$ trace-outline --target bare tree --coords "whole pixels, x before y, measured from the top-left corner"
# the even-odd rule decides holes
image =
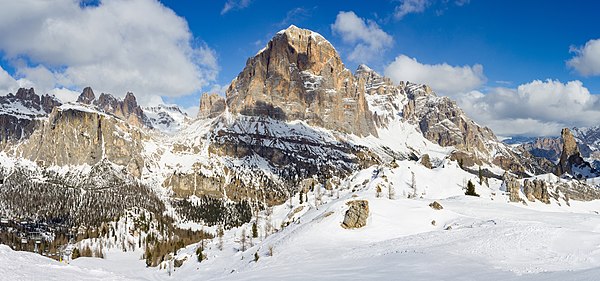
[[[217,232],[218,240],[218,248],[221,252],[223,250],[223,246],[224,242],[223,241],[224,231],[222,227],[223,226],[219,226],[219,228]]]
[[[388,198],[392,200],[396,199],[395,198],[395,190],[392,184],[393,183],[389,183],[388,188]]]
[[[412,177],[411,188],[412,186],[413,192],[413,196],[411,197],[416,198],[417,196],[417,185],[416,180],[415,173],[411,171]]]
[[[246,249],[247,239],[246,235],[246,231],[245,227],[242,231],[241,235],[240,240],[241,251],[245,251]]]
[[[321,184],[317,184],[315,191],[315,206],[317,209],[318,211],[318,208],[321,203],[322,196],[321,191]]]

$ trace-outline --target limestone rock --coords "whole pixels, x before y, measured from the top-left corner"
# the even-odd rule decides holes
[[[144,162],[142,155],[144,135],[141,131],[118,119],[104,114],[68,109],[55,108],[53,112],[49,115],[48,120],[38,124],[31,136],[17,147],[17,154],[46,166],[53,165],[63,166],[68,165],[78,165],[87,164],[91,166],[104,159],[125,167],[130,174],[136,177],[141,176],[141,172]]]
[[[215,118],[220,114],[225,111],[226,107],[225,98],[217,94],[212,94],[204,93],[201,97],[200,104],[200,108],[198,114],[198,118]]]
[[[78,103],[88,104],[88,105],[92,104],[95,100],[95,95],[91,87],[85,87],[77,100]]]
[[[121,100],[109,94],[101,93],[97,100],[91,87],[85,87],[79,97],[78,96],[77,102],[84,104],[96,106],[99,110],[113,115],[135,126],[152,128],[152,122],[146,115],[143,110],[138,104],[134,94],[130,92],[128,92],[123,100]]]
[[[566,173],[578,178],[585,178],[598,175],[598,171],[597,171],[587,162],[583,158],[580,153],[579,148],[575,139],[571,132],[568,128],[564,128],[561,132],[561,137],[563,145],[562,150],[559,162],[556,167],[556,175],[560,176]],[[572,168],[577,168],[577,172]]]
[[[424,154],[421,158],[420,163],[424,166],[430,169],[432,169],[432,165],[430,161],[430,158],[428,154]]]
[[[267,116],[281,120],[303,120],[313,125],[343,132],[364,136],[377,134],[365,96],[364,90],[357,86],[356,79],[349,70],[345,68],[337,51],[327,40],[320,35],[308,30],[292,26],[279,33],[268,43],[267,47],[248,60],[245,68],[230,85],[226,92],[227,106],[231,112],[252,116]]]
[[[442,210],[443,208],[443,207],[439,202],[435,201],[429,204],[429,206],[433,209],[438,210]]]
[[[548,185],[545,181],[538,179],[531,180],[525,179],[523,190],[529,201],[534,202],[536,199],[544,203],[548,204],[550,203],[549,198]]]
[[[349,229],[356,228],[360,228],[366,226],[368,215],[369,217],[369,208],[367,200],[355,200],[347,202],[349,208],[346,212],[342,225],[342,227]]]
[[[104,111],[104,112],[111,113],[133,125],[140,127],[144,126],[151,127],[151,123],[147,117],[144,113],[142,109],[137,103],[136,99],[133,93],[128,92],[125,97],[122,101],[109,94],[102,93],[99,97],[94,103],[97,107]]]
[[[508,173],[503,174],[503,184],[509,194],[509,200],[512,202],[521,202],[522,200],[520,197],[520,184],[518,180],[514,177]]]

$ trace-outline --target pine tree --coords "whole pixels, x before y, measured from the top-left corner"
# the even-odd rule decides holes
[[[299,203],[302,204],[303,204],[303,198],[304,200],[303,196],[303,193],[302,189],[300,189],[299,194]]]
[[[473,184],[470,179],[467,184],[467,191],[466,189],[465,195],[471,196],[475,196],[479,197],[480,196],[476,193],[474,184]]]
[[[198,262],[202,262],[204,258],[203,257],[203,251],[202,247],[198,247],[196,251],[197,258]]]
[[[417,185],[416,180],[415,173],[411,171],[412,177],[411,188],[412,186],[413,192],[413,198],[416,198],[417,196]]]
[[[82,256],[81,255],[80,252],[78,248],[74,248],[72,252],[72,255],[71,256],[73,260],[78,258]]]
[[[144,254],[147,267],[150,267],[152,264],[152,252],[151,252],[149,247],[147,245],[146,247],[145,254]]]
[[[258,252],[255,252],[254,256],[254,260],[256,263],[259,259],[259,257]]]
[[[481,168],[482,167],[479,167],[478,174],[479,180],[479,184],[482,185],[483,183],[483,174]]]
[[[258,236],[258,231],[257,224],[255,221],[252,225],[252,236],[253,238],[257,238]]]

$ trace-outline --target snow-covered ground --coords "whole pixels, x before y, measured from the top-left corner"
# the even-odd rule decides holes
[[[0,279],[5,280],[128,280],[132,278],[127,278],[102,269],[98,267],[90,269],[69,265],[29,252],[16,252],[11,250],[8,246],[0,245]]]
[[[115,280],[123,279],[146,280],[442,280],[596,280],[600,271],[600,202],[570,202],[571,207],[554,200],[549,206],[540,202],[510,203],[500,187],[500,181],[489,179],[489,185],[478,185],[476,177],[461,170],[452,162],[445,162],[442,166],[430,170],[415,162],[402,160],[397,167],[373,167],[360,171],[340,184],[337,190],[330,191],[318,188],[308,194],[308,200],[300,204],[298,196],[294,197],[291,209],[289,203],[273,208],[271,216],[262,211],[258,221],[259,236],[245,252],[239,251],[242,228],[236,228],[225,232],[222,251],[218,249],[218,239],[208,242],[205,248],[206,259],[198,264],[195,253],[197,245],[191,245],[179,251],[177,259],[187,257],[187,261],[170,275],[166,268],[146,268],[140,250],[123,253],[113,249],[107,252],[104,259],[78,258],[68,266],[31,253],[15,252],[4,246],[0,246],[0,272],[2,279],[21,280]],[[341,227],[348,200],[365,199],[369,202],[370,214],[365,228],[350,230]],[[480,197],[465,196],[463,188],[467,180],[474,182]],[[443,210],[434,210],[428,205],[435,200],[442,204]],[[265,236],[267,222],[279,231]],[[247,235],[251,235],[251,223],[244,226]],[[389,198],[390,185],[395,196]],[[377,195],[377,186],[381,187],[381,195]],[[260,258],[255,263],[255,252]]]

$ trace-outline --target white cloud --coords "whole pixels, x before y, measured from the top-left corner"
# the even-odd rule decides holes
[[[18,85],[16,80],[0,66],[0,94],[4,95],[3,94],[14,91],[14,90],[17,86]]]
[[[96,6],[81,7],[77,1],[69,0],[43,1],[23,0],[4,3],[0,12],[0,49],[5,55],[5,59],[15,64],[17,76],[35,82],[38,91],[50,91],[53,87],[80,88],[91,86],[98,92],[108,92],[122,97],[128,91],[134,92],[142,104],[147,103],[155,96],[168,96],[173,97],[191,94],[215,81],[219,69],[214,51],[193,37],[185,20],[156,0],[103,0]],[[28,64],[22,64],[20,58],[27,58]]]
[[[571,47],[569,52],[576,53],[574,57],[567,61],[567,66],[574,69],[579,73],[584,76],[595,76],[600,75],[600,39],[597,39],[588,41],[583,47]]]
[[[19,89],[17,88],[23,87],[27,88],[34,87],[34,83],[27,79],[22,78],[18,79],[13,78],[9,73],[0,66],[0,95],[5,95],[9,93],[14,93]]]
[[[221,15],[223,15],[233,10],[242,9],[248,7],[251,1],[252,0],[228,0],[221,11]]]
[[[331,26],[332,32],[340,36],[345,43],[353,45],[354,47],[353,51],[349,54],[348,59],[355,62],[365,63],[371,60],[393,44],[393,40],[392,36],[383,31],[373,20],[366,20],[359,17],[352,11],[346,12],[343,11],[338,13],[336,20]]]
[[[398,20],[411,13],[422,13],[427,7],[430,4],[428,0],[402,0],[400,5],[396,7],[394,13],[394,17]]]
[[[576,80],[565,83],[554,80],[543,81],[535,80],[529,83],[523,84],[514,89],[508,88],[494,88],[484,94],[478,91],[474,91],[456,96],[458,103],[466,113],[478,122],[492,128],[496,134],[504,136],[524,135],[533,136],[558,135],[561,128],[574,126],[581,127],[597,125],[597,120],[600,120],[600,100],[596,95],[592,95],[582,82]]]
[[[430,65],[418,62],[415,58],[411,58],[404,55],[400,55],[389,65],[384,70],[385,76],[390,77],[394,82],[405,81],[429,85],[435,91],[445,95],[453,95],[470,91],[478,88],[486,82],[486,78],[483,72],[483,66],[476,64],[472,66],[451,66],[446,63]]]

